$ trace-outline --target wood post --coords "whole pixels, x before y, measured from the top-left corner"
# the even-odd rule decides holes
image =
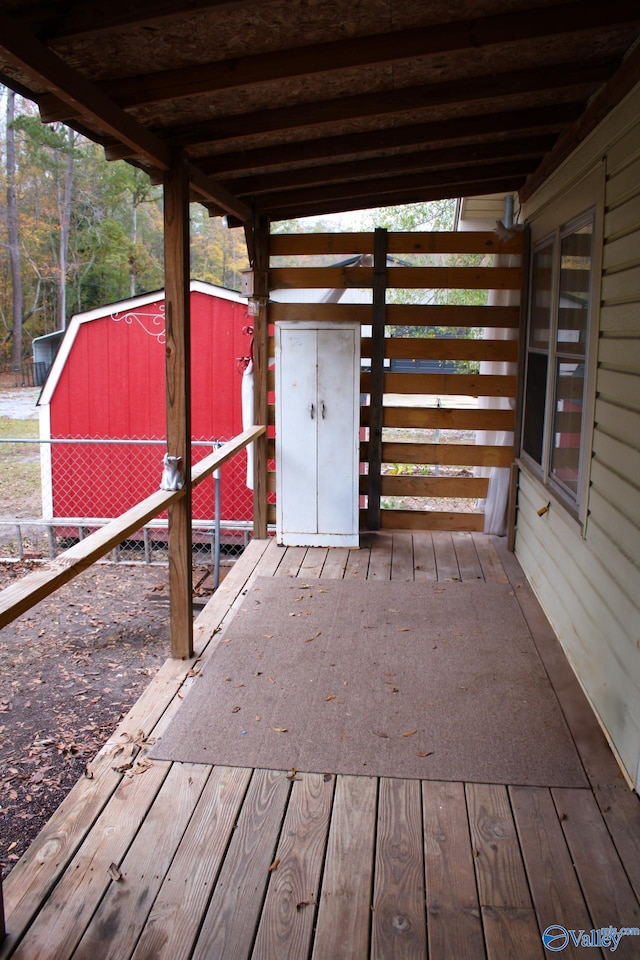
[[[531,228],[527,225],[524,230],[521,261],[520,319],[518,337],[518,354],[514,433],[514,461],[510,478],[507,520],[507,544],[510,551],[515,552],[519,471],[517,461],[521,453],[524,400],[524,389],[526,370],[527,340],[527,321],[529,306],[529,294],[531,255]]]
[[[379,530],[381,524],[380,511],[384,375],[385,331],[386,309],[386,278],[387,232],[384,228],[377,228],[374,235],[374,265],[371,356],[369,439],[368,450],[368,487],[367,530]]]
[[[192,510],[191,487],[190,292],[189,222],[189,191],[188,168],[185,156],[181,152],[175,154],[172,165],[164,176],[164,241],[165,263],[166,363],[166,417],[168,454],[182,458],[186,495],[170,507],[168,545],[169,557],[171,654],[176,658],[190,658],[193,654],[192,598],[192,539],[191,526]]]
[[[268,422],[268,334],[269,330],[268,299],[259,295],[253,301],[255,313],[253,317],[254,335],[253,353],[254,357],[254,423],[265,426]],[[267,431],[254,444],[254,497],[253,501],[254,521],[253,535],[255,539],[264,539],[268,537],[267,520],[267,482],[268,476]],[[269,220],[264,217],[256,217],[253,226],[253,239],[254,261],[252,265],[257,274],[266,274],[269,267]],[[259,292],[268,293],[260,285]]]

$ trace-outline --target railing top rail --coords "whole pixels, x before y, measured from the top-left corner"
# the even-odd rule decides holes
[[[35,571],[0,591],[0,627],[7,624],[86,569],[107,553],[120,542],[185,495],[185,489],[174,491],[158,490],[111,522],[88,536],[58,556],[46,569]],[[246,430],[192,467],[192,485],[196,485],[266,431],[266,426],[255,426]]]

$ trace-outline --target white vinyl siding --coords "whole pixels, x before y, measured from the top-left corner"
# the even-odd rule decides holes
[[[640,89],[639,85],[543,186],[523,210],[531,223],[535,242],[536,221],[547,229],[555,211],[570,199],[579,210],[595,205],[601,238],[600,304],[594,303],[592,329],[595,360],[585,397],[592,405],[582,457],[587,467],[584,522],[579,526],[524,463],[520,473],[516,553],[558,635],[568,657],[630,781],[639,789],[640,743]],[[551,499],[550,509],[540,517],[537,511]]]

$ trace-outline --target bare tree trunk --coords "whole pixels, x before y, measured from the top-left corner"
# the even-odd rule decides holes
[[[60,276],[58,292],[58,329],[66,329],[67,262],[71,217],[71,207],[73,188],[73,155],[74,133],[70,127],[68,132],[63,195],[60,213],[59,258],[59,272]]]
[[[132,253],[129,259],[130,287],[130,296],[134,297],[136,293],[136,256],[137,234],[137,219],[138,201],[135,191],[132,196],[132,228],[131,233]]]
[[[22,347],[23,297],[20,250],[19,246],[16,183],[15,131],[13,125],[15,117],[15,93],[11,90],[7,90],[6,120],[7,124],[6,137],[7,201],[7,218],[12,288],[12,362],[14,370],[19,370],[22,362]]]

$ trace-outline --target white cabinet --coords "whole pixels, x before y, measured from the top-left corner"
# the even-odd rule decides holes
[[[360,328],[358,324],[300,322],[276,323],[276,449],[277,541],[284,545],[323,546],[357,546],[359,542],[358,491],[359,462]]]

